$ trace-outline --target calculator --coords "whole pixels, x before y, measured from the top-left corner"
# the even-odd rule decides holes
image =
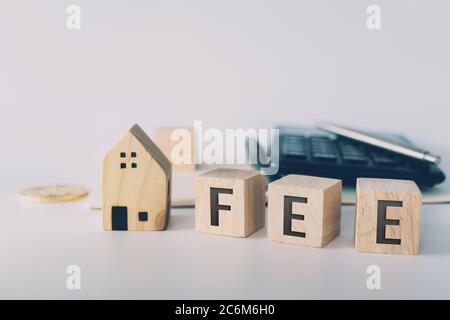
[[[422,188],[431,187],[445,181],[445,175],[435,163],[414,158],[373,145],[336,134],[317,129],[307,128],[285,127],[276,127],[279,131],[279,169],[277,175],[267,176],[268,182],[276,180],[288,174],[298,174],[339,179],[346,185],[355,187],[357,178],[381,178],[413,180]],[[409,140],[400,135],[384,135],[391,141],[397,141],[402,145],[412,145]]]

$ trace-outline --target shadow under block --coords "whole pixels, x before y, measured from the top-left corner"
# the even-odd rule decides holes
[[[406,254],[413,255],[418,254],[419,249],[420,227],[422,200],[421,192],[414,181],[383,179],[377,179],[359,178],[357,182],[356,220],[355,225],[355,246],[358,251],[365,252],[400,254]]]
[[[170,162],[144,132],[136,124],[112,149],[104,158],[103,167],[102,195],[103,225],[105,230],[129,231],[154,231],[166,229],[168,223],[170,211],[171,169]]]
[[[155,134],[155,142],[164,154],[171,162],[173,170],[180,171],[195,171],[196,167],[195,154],[195,136],[193,128],[185,127],[159,127]]]
[[[216,169],[197,176],[196,187],[195,214],[195,223],[197,231],[220,235],[239,237],[246,237],[260,229],[264,226],[265,204],[265,185],[263,176],[257,171],[248,170],[226,169]]]
[[[341,193],[342,185],[340,180],[299,175],[289,175],[269,184],[268,191],[268,238],[273,241],[315,247],[323,247],[333,239],[340,234],[341,216]]]

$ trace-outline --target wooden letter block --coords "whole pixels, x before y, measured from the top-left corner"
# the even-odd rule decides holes
[[[170,207],[171,165],[169,161],[139,126],[135,125],[130,130],[105,157],[103,164],[102,196],[103,220],[104,229],[121,231],[128,230],[134,231],[151,230],[164,230],[168,223]]]
[[[197,177],[196,186],[195,216],[196,226],[196,230],[213,234],[240,237],[246,237],[258,230],[264,226],[265,202],[265,193],[264,178],[259,172],[250,170],[216,169],[205,173]]]
[[[341,214],[341,181],[333,179],[296,175],[289,175],[269,184],[268,195],[268,238],[274,241],[286,243],[303,245],[313,247],[323,247],[333,239],[340,234]]]
[[[174,127],[161,127],[156,131],[155,138],[155,142],[164,154],[170,161],[172,164],[173,171],[195,171],[196,167],[195,152],[195,136],[193,128],[183,127],[178,128]]]
[[[359,251],[381,253],[404,254],[418,254],[422,199],[421,192],[414,181],[383,179],[378,179],[358,178],[357,183],[356,220],[355,247]]]

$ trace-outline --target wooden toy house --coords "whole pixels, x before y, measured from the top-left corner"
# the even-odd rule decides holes
[[[138,231],[163,230],[167,227],[170,211],[171,173],[171,163],[160,150],[138,125],[134,125],[130,130],[107,154],[104,159],[103,166],[102,194],[103,224],[105,230],[123,230]]]

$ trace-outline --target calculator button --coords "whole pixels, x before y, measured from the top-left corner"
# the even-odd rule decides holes
[[[327,161],[335,161],[337,160],[337,156],[335,154],[327,153],[314,153],[313,156],[316,160]]]
[[[397,158],[384,153],[377,152],[373,152],[372,151],[371,156],[373,160],[377,165],[384,166],[393,166],[397,165],[398,161],[398,159]]]
[[[342,157],[343,161],[350,163],[359,164],[365,164],[367,163],[369,159],[367,157],[363,156],[355,156],[347,155]]]
[[[310,147],[312,156],[315,160],[322,161],[329,161],[327,162],[337,161],[337,155],[335,150],[333,144],[329,138],[325,137],[310,137]]]
[[[307,157],[306,140],[303,136],[284,136],[283,139],[281,148],[281,152],[284,156],[289,157],[293,157],[297,159],[303,159]]]
[[[287,156],[295,157],[306,158],[306,154],[307,155],[304,149],[294,149],[290,148],[286,150],[285,149],[284,154]]]
[[[364,164],[368,163],[369,159],[363,149],[348,142],[342,142],[339,144],[339,148],[341,152],[341,156],[343,161],[348,163],[355,164]]]

